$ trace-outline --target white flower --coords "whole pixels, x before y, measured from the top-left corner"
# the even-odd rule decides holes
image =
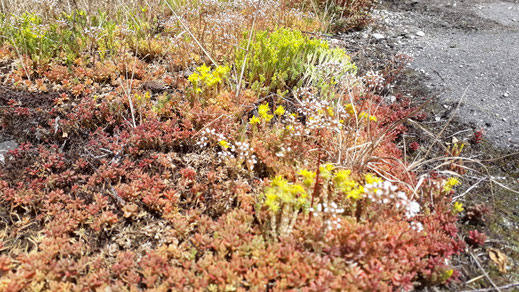
[[[421,232],[423,230],[423,226],[422,223],[418,222],[411,222],[411,224],[410,224],[412,229],[418,232]]]
[[[406,213],[407,218],[410,218],[416,216],[420,211],[420,206],[416,201],[412,201],[408,203]]]

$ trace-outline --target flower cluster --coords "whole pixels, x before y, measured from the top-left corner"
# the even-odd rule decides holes
[[[253,150],[248,142],[244,141],[242,142],[238,141],[233,143],[229,141],[224,134],[218,133],[213,129],[206,128],[200,132],[200,137],[196,143],[199,147],[204,148],[210,145],[217,145],[221,148],[217,153],[220,161],[224,161],[230,159],[236,159],[240,163],[245,162],[248,167],[252,170],[257,161],[256,154],[253,154]]]
[[[277,235],[284,236],[290,234],[297,220],[300,210],[306,211],[309,207],[308,194],[305,186],[298,183],[289,183],[286,179],[281,176],[275,176],[272,180],[269,186],[265,188],[264,192],[259,199],[263,201],[263,205],[268,208],[269,215],[267,225],[265,228],[269,230],[270,234],[274,236]]]
[[[269,102],[261,104],[258,108],[258,116],[254,115],[253,117],[249,119],[249,123],[252,125],[260,124],[262,122],[267,123],[271,121],[275,116],[283,116],[286,112],[285,108],[281,105],[280,105],[274,110],[274,114],[271,114],[271,109],[269,103],[267,103]]]
[[[328,218],[324,222],[326,230],[330,230],[337,229],[341,227],[341,217],[338,217],[346,210],[343,208],[339,208],[335,201],[329,204],[325,203],[319,203],[316,208],[310,208],[309,211],[315,216],[319,216],[321,215]]]
[[[367,198],[374,203],[381,204],[388,204],[393,203],[397,209],[404,209],[406,218],[411,218],[416,216],[420,211],[420,207],[419,203],[415,201],[409,200],[406,194],[401,191],[396,191],[399,189],[388,181],[383,181],[378,178],[374,178],[370,175],[366,175],[366,185],[364,186]]]
[[[383,75],[380,72],[376,71],[370,71],[366,73],[366,75],[362,78],[364,82],[364,84],[369,88],[367,89],[378,91],[384,89],[385,83],[385,79]]]
[[[460,184],[460,182],[454,177],[452,177],[443,182],[445,183],[443,185],[443,189],[445,192],[449,192],[452,191],[454,187]]]
[[[387,205],[391,204],[398,210],[402,211],[407,219],[411,219],[420,213],[421,208],[419,203],[409,199],[405,193],[397,190],[399,188],[388,181],[383,181],[379,178],[374,177],[369,174],[365,176],[366,184],[364,187],[366,193],[366,197],[373,203],[383,205]],[[422,231],[422,225],[418,222],[413,222],[412,227],[418,231]]]
[[[298,114],[306,118],[306,126],[305,124],[303,133],[306,135],[310,135],[317,130],[323,130],[340,131],[342,127],[341,121],[343,121],[345,112],[343,107],[339,104],[335,105],[330,102],[331,101],[315,98],[312,98],[301,101],[300,105],[297,109]],[[302,134],[296,132],[294,135]]]
[[[208,89],[213,87],[223,82],[227,76],[230,71],[230,67],[226,66],[218,66],[213,70],[207,65],[203,64],[202,66],[197,67],[197,72],[195,72],[188,77],[188,81],[189,80],[193,86],[196,93],[201,93],[204,87]]]

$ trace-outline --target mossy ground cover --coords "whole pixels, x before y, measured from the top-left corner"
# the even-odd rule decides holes
[[[6,69],[2,71],[0,136],[18,142],[18,148],[10,151],[0,169],[2,237],[0,261],[1,289],[8,291],[131,290],[304,290],[373,291],[410,290],[420,287],[451,285],[461,274],[451,259],[466,248],[456,224],[463,214],[463,206],[452,201],[464,171],[458,164],[462,142],[450,144],[449,163],[433,169],[410,164],[408,146],[402,142],[406,119],[424,120],[423,112],[404,95],[389,101],[386,96],[400,72],[398,63],[388,71],[359,73],[346,48],[337,48],[318,35],[330,27],[327,18],[314,17],[330,6],[329,16],[365,20],[372,3],[359,7],[357,18],[346,1],[271,1],[208,1],[136,2],[106,11],[57,6],[41,15],[17,12],[4,14],[0,58]]]

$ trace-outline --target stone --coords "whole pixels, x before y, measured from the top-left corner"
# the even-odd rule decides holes
[[[5,154],[9,151],[14,149],[18,147],[18,144],[14,141],[6,141],[4,142],[0,142],[0,163],[4,163],[5,161]]]
[[[386,37],[382,34],[378,33],[375,33],[371,36],[377,40],[381,40],[385,38]]]
[[[160,93],[165,90],[166,90],[166,87],[161,83],[157,81],[147,81],[142,84],[142,89],[150,91],[153,93]]]
[[[424,37],[425,35],[426,34],[422,31],[418,31],[417,33],[416,31],[416,35],[420,37]]]

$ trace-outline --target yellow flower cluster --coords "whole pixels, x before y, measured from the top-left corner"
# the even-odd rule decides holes
[[[217,68],[213,70],[208,66],[204,64],[201,66],[197,67],[197,71],[189,76],[188,79],[194,87],[196,93],[202,93],[202,86],[207,86],[205,87],[210,88],[222,82],[227,76],[230,71],[230,66],[221,66],[215,67]]]
[[[377,122],[377,117],[375,116],[369,115],[369,114],[365,112],[361,112],[358,117],[360,118],[358,119],[365,119],[370,121]],[[345,106],[345,110],[351,115],[353,115],[355,114],[355,110],[352,104],[350,103]]]
[[[360,120],[361,119],[365,119],[367,120],[376,122],[377,120],[376,116],[374,116],[370,115],[365,112],[361,112],[359,115]]]
[[[224,140],[220,140],[219,143],[220,146],[226,149],[230,148],[230,146],[228,142]]]
[[[378,178],[379,177],[374,176],[371,174],[365,174],[365,180],[367,184],[383,183],[382,179]]]
[[[462,212],[463,210],[464,212],[463,204],[459,202],[455,202],[453,205],[452,210],[454,214],[457,214]]]
[[[338,192],[340,192],[347,196],[347,198],[354,200],[360,199],[364,193],[364,187],[350,177],[351,173],[351,170],[339,170],[335,171],[334,165],[329,163],[319,167],[320,177],[325,181],[333,181],[334,189]],[[303,177],[303,185],[309,188],[315,181],[316,173],[305,169],[302,169],[297,173]],[[368,180],[372,182],[380,179],[369,176]]]
[[[267,103],[261,104],[258,108],[258,113],[259,117],[257,116],[256,115],[249,119],[249,124],[253,125],[261,123],[262,120],[266,122],[270,122],[274,117],[275,116],[270,113],[271,110],[268,101]],[[284,115],[286,111],[284,107],[280,105],[275,109],[274,114],[280,116]]]
[[[307,187],[311,187],[311,186],[314,182],[315,181],[316,173],[305,169],[303,169],[299,171],[298,174],[303,177],[303,184]]]
[[[272,212],[278,212],[282,204],[289,204],[293,205],[297,208],[300,208],[308,203],[307,199],[308,195],[305,189],[302,185],[289,183],[288,181],[281,176],[276,176],[272,181],[269,187],[265,188],[265,200],[264,205],[268,207]]]
[[[444,189],[444,191],[449,192],[455,187],[453,186],[459,185],[460,183],[456,178],[452,177],[445,182]]]

